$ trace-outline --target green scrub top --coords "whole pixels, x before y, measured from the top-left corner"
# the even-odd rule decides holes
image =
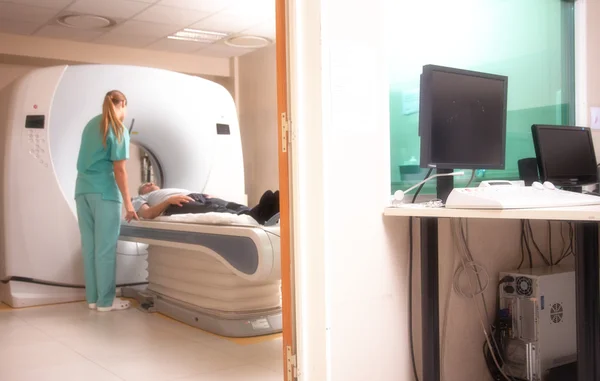
[[[113,166],[113,161],[119,161],[129,159],[129,145],[130,139],[128,129],[124,129],[120,143],[110,127],[108,134],[105,148],[103,144],[103,138],[100,125],[101,123],[102,115],[98,115],[89,121],[82,134],[80,149],[77,162],[77,169],[78,173],[76,182],[75,197],[85,194],[101,194],[103,199],[113,201],[122,202],[122,196],[118,188],[115,178]]]

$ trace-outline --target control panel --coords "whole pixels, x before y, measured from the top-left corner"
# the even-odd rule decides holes
[[[26,118],[25,128],[27,129],[27,137],[29,153],[32,157],[42,165],[47,168],[48,166],[46,151],[47,151],[46,135],[44,127],[45,123],[45,115],[27,115]]]

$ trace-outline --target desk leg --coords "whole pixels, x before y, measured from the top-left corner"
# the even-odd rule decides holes
[[[422,307],[422,367],[423,381],[440,381],[440,344],[439,315],[439,284],[438,261],[438,222],[437,218],[421,218],[421,271],[422,299],[421,303]]]
[[[598,223],[576,223],[576,283],[577,345],[578,359],[577,372],[579,381],[600,381],[600,356],[600,315],[600,293]]]

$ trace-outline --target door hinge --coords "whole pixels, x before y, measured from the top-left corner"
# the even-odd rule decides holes
[[[287,152],[288,141],[290,122],[287,117],[287,112],[286,114],[285,112],[281,114],[282,144],[282,152]]]
[[[287,376],[287,380],[290,381],[297,379],[297,362],[296,355],[292,354],[292,350],[291,346],[287,346],[286,348]]]

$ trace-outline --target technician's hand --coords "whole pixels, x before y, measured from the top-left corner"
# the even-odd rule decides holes
[[[132,206],[131,208],[127,208],[126,211],[125,220],[128,222],[132,222],[130,221],[134,219],[138,221],[139,221],[139,218]]]
[[[191,197],[184,195],[174,195],[176,196],[171,196],[168,200],[169,204],[174,205],[182,206],[184,203],[188,203],[189,202],[194,201]]]

